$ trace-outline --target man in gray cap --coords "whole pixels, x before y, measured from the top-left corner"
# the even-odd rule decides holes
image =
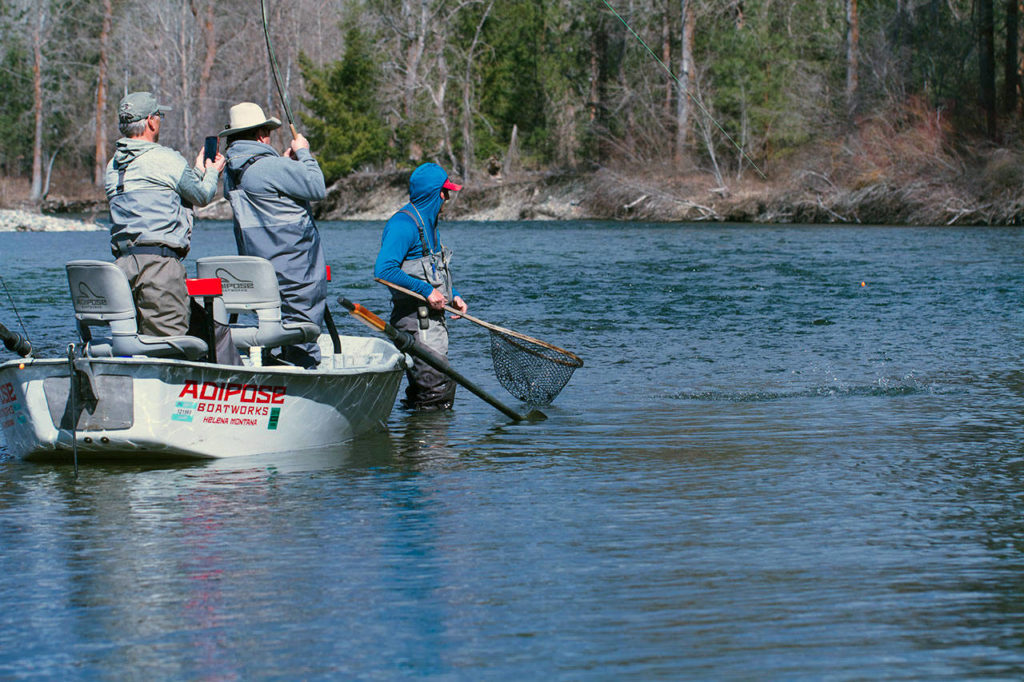
[[[226,164],[222,153],[212,160],[205,159],[201,149],[192,168],[181,154],[158,143],[162,119],[170,107],[159,103],[151,93],[142,91],[127,94],[119,104],[119,128],[123,137],[118,140],[113,158],[106,168],[105,185],[111,216],[111,248],[117,264],[128,277],[135,301],[140,334],[162,336],[187,335],[189,324],[189,307],[185,281],[186,273],[181,261],[189,251],[193,221],[193,206],[206,206],[216,195],[219,175]]]
[[[324,328],[327,295],[326,260],[310,203],[324,198],[326,194],[324,174],[309,149],[309,142],[297,133],[283,157],[270,144],[272,131],[282,125],[279,119],[265,116],[260,105],[243,101],[229,110],[229,123],[220,135],[227,138],[227,168],[224,179],[224,194],[233,209],[235,238],[240,254],[267,258],[274,265],[282,300],[282,319],[286,322],[308,322]],[[313,368],[322,360],[318,343],[308,342],[274,350],[270,362]]]

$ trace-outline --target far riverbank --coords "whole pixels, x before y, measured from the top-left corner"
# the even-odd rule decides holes
[[[509,177],[482,175],[458,179],[465,186],[444,209],[447,219],[473,221],[565,220],[599,220],[792,224],[944,225],[1006,226],[1024,224],[1024,177],[1021,160],[1008,152],[993,155],[973,170],[962,168],[956,173],[919,172],[913,175],[869,173],[828,173],[803,169],[764,180],[751,174],[722,186],[708,173],[681,174],[651,171],[640,175],[604,168],[588,172],[521,172]],[[409,170],[355,173],[334,183],[313,210],[319,220],[385,220],[406,202]],[[54,218],[64,215],[107,217],[106,199],[99,196],[73,199],[56,198],[43,203],[41,217],[37,212],[0,210],[0,231],[23,230],[94,229],[91,219],[69,225]],[[195,212],[199,219],[231,219],[230,206],[220,197],[214,203]]]

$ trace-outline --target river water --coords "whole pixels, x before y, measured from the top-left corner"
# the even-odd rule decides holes
[[[451,679],[963,679],[1024,677],[1024,377],[1021,354],[1024,229],[996,229],[573,223],[449,223],[443,233],[456,252],[457,285],[477,316],[571,349],[587,361],[538,423],[515,425],[463,390],[452,414],[413,415],[396,408],[387,431],[332,451],[288,458],[244,458],[200,464],[82,467],[17,462],[0,446],[0,678],[377,679],[417,676]],[[74,330],[62,263],[73,258],[108,258],[105,233],[4,234],[0,239],[0,270],[37,348],[61,354]],[[387,294],[370,280],[381,223],[322,224],[333,291],[385,313]],[[513,405],[491,373],[486,333],[467,322],[455,322],[452,365]],[[225,223],[200,223],[192,240],[195,257],[234,251]],[[19,328],[2,291],[1,322]],[[363,333],[356,322],[343,318],[342,333]]]

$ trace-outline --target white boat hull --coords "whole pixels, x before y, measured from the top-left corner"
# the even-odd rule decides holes
[[[79,369],[89,369],[96,400],[71,399],[69,361],[58,359],[27,359],[0,364],[0,420],[10,453],[24,459],[65,459],[72,455],[73,433],[80,459],[92,456],[130,461],[171,458],[218,458],[298,451],[335,445],[377,428],[383,428],[392,411],[403,372],[403,354],[379,338],[342,337],[343,355],[328,356],[317,371],[275,367],[240,367],[176,360],[135,357],[79,359]]]

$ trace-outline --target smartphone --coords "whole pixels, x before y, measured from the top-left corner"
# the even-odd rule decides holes
[[[215,160],[217,153],[219,140],[218,136],[208,136],[205,138],[204,149],[204,157],[211,161]]]

